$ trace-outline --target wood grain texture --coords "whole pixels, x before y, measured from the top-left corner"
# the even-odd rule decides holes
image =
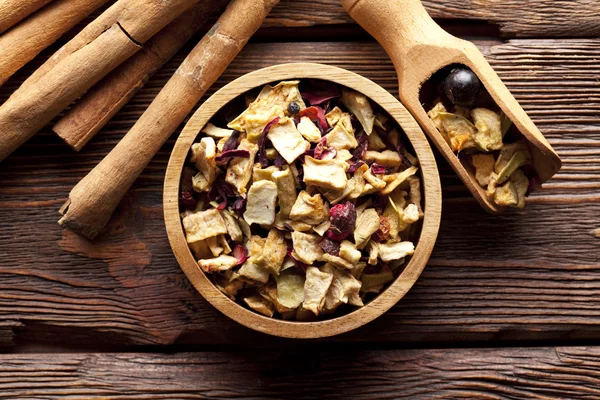
[[[451,0],[423,0],[423,4],[432,17],[438,19],[457,19],[483,21],[498,25],[502,35],[506,37],[588,37],[600,35],[600,26],[597,22],[600,15],[600,8],[595,0],[532,0],[527,2],[527,6],[520,0],[466,0],[458,2]],[[331,24],[352,24],[352,20],[342,7],[339,0],[322,0],[317,4],[310,0],[284,0],[273,11],[266,22],[266,26],[285,26],[292,27]]]
[[[597,272],[600,267],[600,241],[595,233],[600,227],[600,89],[597,83],[600,40],[596,39],[512,40],[504,44],[477,42],[495,69],[563,159],[565,165],[559,174],[531,197],[525,210],[494,217],[484,213],[440,156],[439,162],[444,198],[441,230],[436,248],[422,276],[408,295],[385,315],[352,334],[337,337],[337,341],[399,343],[397,342],[599,338],[600,283]],[[44,343],[89,345],[250,343],[254,346],[282,343],[253,332],[226,318],[201,298],[180,270],[170,250],[164,228],[161,203],[164,171],[175,137],[170,139],[137,180],[106,229],[110,232],[94,245],[56,226],[56,211],[66,198],[71,187],[93,167],[129,129],[185,57],[184,50],[162,69],[80,154],[75,154],[47,128],[0,165],[0,320],[1,344]],[[251,70],[286,61],[320,62],[346,68],[370,78],[396,95],[397,76],[386,54],[376,43],[257,43],[248,45],[209,92]],[[3,99],[19,83],[14,79],[0,90]]]
[[[370,351],[301,348],[276,353],[268,352],[154,354],[150,353],[61,354],[57,355],[25,354],[0,356],[0,391],[2,397],[37,399],[64,397],[75,399],[101,398],[106,399],[196,399],[207,398],[230,399],[327,399],[354,398],[358,399],[417,398],[470,399],[597,399],[600,395],[598,380],[600,372],[600,347],[561,347],[486,349],[395,350]]]

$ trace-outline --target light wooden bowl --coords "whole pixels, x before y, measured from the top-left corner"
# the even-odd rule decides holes
[[[439,175],[432,151],[420,127],[401,103],[385,90],[370,80],[340,68],[318,64],[298,63],[279,65],[262,69],[240,77],[219,90],[204,103],[190,119],[177,141],[170,158],[166,173],[164,191],[164,213],[167,232],[172,249],[182,269],[197,290],[216,308],[234,320],[254,330],[277,336],[295,338],[312,338],[325,337],[343,333],[364,325],[386,312],[404,296],[417,280],[427,263],[437,237],[441,214],[441,189]],[[267,84],[284,80],[309,78],[327,80],[363,93],[390,114],[400,125],[413,146],[420,163],[424,200],[424,215],[421,232],[414,254],[400,276],[384,291],[364,306],[342,316],[317,322],[306,322],[288,321],[265,317],[236,303],[222,293],[210,280],[199,267],[186,242],[179,211],[179,191],[181,174],[191,146],[195,141],[202,127],[225,105],[240,95]]]

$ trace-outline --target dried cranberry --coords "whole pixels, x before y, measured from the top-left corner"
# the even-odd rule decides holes
[[[327,237],[333,240],[343,240],[353,232],[355,227],[357,215],[356,214],[356,209],[353,203],[349,202],[338,204],[330,208],[330,221],[331,225],[329,230],[327,232]]]
[[[327,237],[324,237],[321,242],[320,245],[324,252],[325,252],[331,255],[338,256],[340,251],[340,246],[339,242],[334,241]]]

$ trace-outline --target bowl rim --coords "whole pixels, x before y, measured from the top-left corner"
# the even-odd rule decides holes
[[[228,83],[206,100],[190,118],[178,137],[170,157],[166,171],[163,198],[164,216],[167,233],[172,250],[181,268],[196,289],[207,301],[224,314],[239,323],[254,330],[276,336],[292,338],[318,338],[332,336],[353,330],[380,316],[396,304],[414,284],[422,272],[431,254],[438,234],[441,215],[441,184],[436,162],[431,148],[423,132],[412,116],[396,98],[376,83],[355,73],[337,67],[314,63],[288,63],[263,68],[246,74]],[[402,128],[412,145],[419,160],[422,183],[424,219],[414,254],[400,275],[380,294],[364,306],[346,314],[330,319],[309,322],[289,321],[263,316],[238,304],[220,291],[199,267],[187,244],[181,221],[179,207],[179,182],[190,148],[200,133],[200,129],[224,106],[240,95],[270,83],[286,80],[297,80],[318,79],[330,81],[360,92],[382,107]]]

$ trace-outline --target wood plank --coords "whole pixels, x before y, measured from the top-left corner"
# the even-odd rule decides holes
[[[202,398],[253,399],[275,398],[320,399],[451,398],[490,399],[511,398],[560,399],[595,399],[599,398],[600,351],[598,347],[545,347],[537,348],[406,350],[355,351],[306,348],[275,353],[255,352],[229,353],[184,353],[167,355],[150,353],[58,354],[24,354],[0,356],[0,398],[45,398],[68,397],[74,399],[92,398],[117,399],[126,398],[145,399],[198,399]]]
[[[597,22],[600,16],[600,8],[595,0],[575,0],[571,1],[539,0],[528,1],[526,7],[521,0],[464,0],[459,2],[450,0],[422,0],[431,17],[438,19],[459,19],[475,21],[484,21],[497,25],[502,36],[509,37],[591,37],[600,35],[600,26]],[[345,24],[353,22],[337,0],[321,0],[317,2],[309,0],[282,0],[265,22],[265,26],[285,26],[292,27],[328,24]]]
[[[392,342],[599,338],[598,319],[600,284],[595,274],[600,266],[600,242],[597,236],[600,197],[600,88],[597,84],[600,40],[513,40],[505,44],[477,42],[508,85],[563,158],[566,167],[540,193],[533,195],[526,210],[495,217],[484,214],[440,157],[445,200],[441,232],[431,261],[412,292],[397,306],[367,327],[334,340]],[[0,165],[0,319],[10,322],[0,325],[0,345],[51,343],[62,345],[97,345],[250,343],[266,346],[282,342],[254,333],[223,317],[196,293],[176,264],[164,232],[161,204],[163,174],[175,136],[162,148],[122,203],[106,234],[94,245],[57,226],[57,211],[73,185],[99,161],[137,119],[185,55],[184,51],[165,67],[79,155],[73,153],[46,129]],[[337,65],[365,75],[396,94],[396,76],[389,60],[377,43],[250,43],[214,88],[248,71],[281,62],[310,61]],[[5,99],[11,88],[1,88],[0,93]]]

